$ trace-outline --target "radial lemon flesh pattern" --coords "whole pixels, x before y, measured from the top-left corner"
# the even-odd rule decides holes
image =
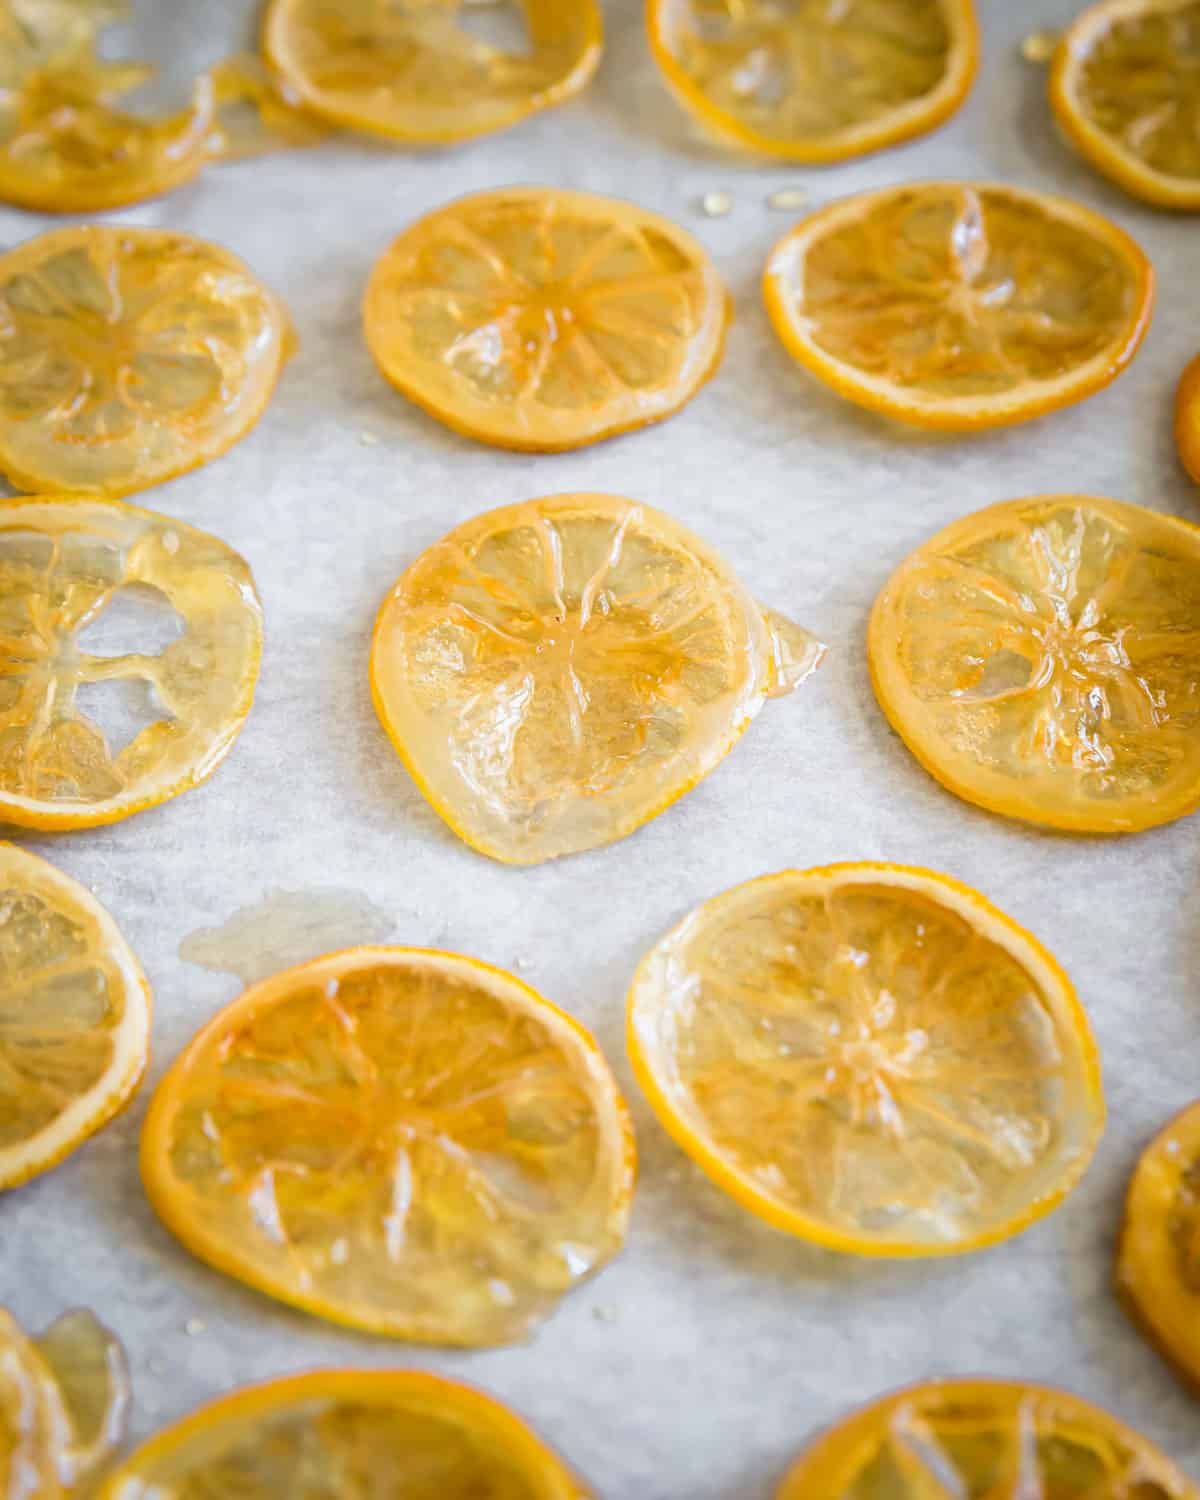
[[[217,457],[247,432],[262,414],[289,348],[286,316],[281,306],[238,259],[220,246],[159,229],[89,227],[55,230],[0,256],[0,469],[19,489],[117,494],[148,487]]]
[[[1102,1115],[1094,1050],[1085,1018],[1066,979],[1034,941],[972,893],[937,875],[885,866],[848,866],[767,877],[709,901],[650,952],[639,970],[630,997],[630,1046],[639,1078],[666,1127],[715,1179],[747,1207],[778,1226],[836,1248],[874,1254],[934,1254],[966,1249],[1004,1237],[1050,1209],[1080,1177],[1098,1139]]]
[[[167,518],[114,501],[74,497],[14,500],[0,505],[0,819],[35,828],[84,827],[113,822],[205,781],[227,754],[250,709],[261,654],[262,614],[247,564],[219,540]],[[108,613],[128,612],[105,654],[87,649],[92,631],[104,629]],[[164,630],[175,635],[160,651],[153,646]]]
[[[851,0],[833,5],[823,0],[650,0],[651,36],[660,65],[685,103],[712,129],[747,146],[801,160],[839,160],[933,129],[961,102],[975,74],[978,29],[968,0]]]
[[[871,667],[880,704],[915,756],[946,786],[968,800],[1011,817],[1078,831],[1123,832],[1171,821],[1200,804],[1200,531],[1172,518],[1107,499],[1066,495],[1007,502],[958,521],[916,550],[886,585],[873,609],[869,637]]]
[[[1200,1491],[1149,1441],[1102,1410],[1066,1393],[1034,1385],[982,1380],[933,1381],[887,1396],[837,1424],[802,1455],[775,1495],[780,1500],[941,1500],[950,1496],[984,1500],[1143,1500],[1198,1500]]]
[[[787,691],[816,665],[822,649],[807,633],[774,616],[768,621],[722,560],[667,516],[620,497],[581,494],[529,502],[476,517],[420,556],[387,596],[376,627],[371,666],[376,703],[385,727],[426,797],[467,843],[503,861],[528,863],[610,842],[632,831],[682,795],[723,757],[771,693]]]
[[[276,977],[249,991],[199,1035],[170,1072],[153,1102],[142,1149],[146,1187],[165,1222],[202,1258],[277,1297],[333,1319],[382,1333],[434,1342],[485,1344],[517,1339],[571,1287],[604,1264],[622,1243],[631,1187],[631,1139],[617,1088],[589,1037],[517,980],[469,960],[412,950],[353,950]]]
[[[382,372],[399,390],[454,429],[495,445],[538,451],[571,448],[670,416],[711,376],[721,356],[729,313],[728,297],[710,260],[698,242],[672,222],[623,201],[561,190],[512,188],[458,200],[408,228],[376,264],[363,308],[367,341]]]
[[[592,77],[600,57],[602,29],[596,0],[504,0],[486,7],[463,0],[272,0],[264,27],[265,50],[310,107],[344,126],[412,142],[450,142],[503,128],[580,91]],[[485,22],[494,39],[480,34]]]
[[[1148,327],[1153,287],[1150,267],[1133,241],[1099,216],[1067,201],[1007,187],[948,182],[904,186],[840,201],[805,220],[776,246],[768,263],[765,291],[772,322],[791,353],[847,398],[917,425],[968,430],[1025,420],[1084,397],[1115,378],[1134,355]]]

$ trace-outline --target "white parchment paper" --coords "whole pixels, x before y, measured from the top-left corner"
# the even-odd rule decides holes
[[[64,1166],[0,1201],[0,1300],[35,1327],[80,1302],[92,1304],[126,1341],[135,1371],[138,1436],[239,1384],[319,1365],[423,1366],[475,1381],[522,1411],[611,1500],[764,1500],[792,1454],[826,1421],[897,1384],[940,1373],[978,1373],[1058,1382],[1116,1410],[1200,1474],[1198,1409],[1114,1303],[1109,1271],[1127,1176],[1147,1136],[1200,1090],[1200,826],[1195,819],[1120,842],[1043,835],[973,810],[938,788],[887,729],[867,682],[863,632],[874,593],[909,549],[948,520],[995,500],[1063,488],[1107,494],[1200,519],[1200,493],[1178,469],[1169,432],[1173,382],[1200,345],[1200,220],[1159,215],[1110,187],[1058,142],[1043,96],[1045,73],[1019,57],[1022,36],[1069,20],[1076,0],[982,0],[986,62],[968,106],[931,139],[826,171],[741,163],[700,144],[654,74],[636,0],[608,0],[608,53],[586,98],[507,133],[457,149],[410,155],[350,141],[215,169],[169,199],[112,217],[207,235],[237,250],[291,305],[303,344],[261,426],[222,461],[134,499],[219,534],[251,559],[263,596],[269,633],[256,708],[229,760],[208,786],[106,831],[21,840],[96,891],[141,954],[156,994],[152,1085],[183,1044],[241,985],[179,956],[180,943],[275,891],[334,891],[347,913],[347,941],[377,936],[459,950],[511,968],[593,1027],[629,1094],[638,1129],[643,1169],[629,1249],[523,1347],[472,1355],[373,1342],[280,1307],[195,1262],[159,1225],[139,1189],[135,1145],[148,1094]],[[978,887],[1049,944],[1075,979],[1102,1044],[1112,1123],[1088,1180],[1058,1213],[1009,1244],[955,1261],[879,1264],[820,1253],[761,1227],[691,1169],[642,1104],[623,1055],[623,998],[637,958],[690,907],[731,884],[780,867],[878,857],[939,867]],[[729,557],[760,599],[790,613],[830,642],[828,663],[795,697],[770,705],[720,770],[674,809],[617,847],[524,871],[494,865],[460,844],[425,805],[377,727],[365,682],[370,623],[387,586],[419,551],[473,512],[535,495],[584,488],[626,493],[671,511]],[[769,191],[803,184],[815,202],[907,178],[967,174],[1064,192],[1112,215],[1146,246],[1160,274],[1159,316],[1134,367],[1088,404],[1011,431],[962,441],[909,437],[838,400],[792,366],[770,333],[757,290],[765,254],[790,220],[764,206]],[[737,298],[738,315],[722,372],[681,415],[658,427],[562,457],[510,456],[455,437],[403,401],[376,373],[359,332],[359,301],[371,263],[408,220],[456,195],[520,180],[628,195],[687,224],[710,248]],[[249,37],[247,0],[148,0],[138,12],[138,48],[184,75]],[[0,243],[13,244],[51,223],[0,207]],[[696,200],[716,188],[735,195],[728,218],[703,219]],[[310,951],[333,946],[323,919]]]

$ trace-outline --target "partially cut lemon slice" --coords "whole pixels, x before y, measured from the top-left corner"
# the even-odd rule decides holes
[[[290,348],[290,328],[284,308],[237,257],[221,247],[182,234],[143,228],[83,226],[46,233],[0,256],[0,470],[18,489],[123,494],[165,481],[220,456],[255,426],[267,405]]]
[[[48,863],[9,844],[0,844],[0,1190],[12,1188],[53,1167],[120,1112],[138,1087],[149,1059],[150,993],[139,963],[110,916],[88,891]]]
[[[298,1500],[302,1496],[384,1493],[392,1500],[590,1500],[591,1493],[518,1417],[494,1400],[466,1386],[421,1371],[323,1370],[233,1392],[162,1432],[134,1452],[108,1478],[96,1500],[149,1500],[169,1496],[182,1500],[236,1496],[241,1500]]]
[[[582,92],[596,71],[602,50],[602,19],[596,0],[507,0],[489,5],[484,17],[496,30],[503,21],[519,34],[512,38],[479,36],[481,7],[470,0],[398,5],[374,0],[271,0],[263,28],[263,50],[310,108],[338,125],[412,144],[443,144],[502,129]]]
[[[1034,1384],[976,1379],[931,1381],[887,1395],[840,1422],[808,1446],[775,1495],[780,1500],[941,1500],[952,1496],[982,1500],[1151,1500],[1200,1500],[1200,1491],[1154,1444],[1101,1409],[1067,1393]]]
[[[869,626],[869,663],[878,701],[898,733],[924,767],[952,792],[993,812],[1073,832],[1124,833],[1172,821],[1200,806],[1200,530],[1174,518],[1113,500],[1078,495],[1049,495],[1002,503],[956,521],[919,547],[898,569],[876,600]]]
[[[701,780],[726,755],[768,698],[790,690],[816,667],[825,649],[805,631],[757,605],[722,559],[666,515],[621,497],[579,494],[550,497],[488,512],[464,524],[420,556],[394,586],[378,614],[371,656],[371,685],[380,719],[422,792],[458,835],[480,851],[502,861],[526,864],[616,841],[657,815]]]
[[[698,241],[674,223],[625,201],[547,188],[509,188],[457,200],[409,227],[376,264],[365,295],[364,320],[367,342],[383,374],[396,388],[452,429],[497,446],[535,452],[569,449],[666,418],[682,407],[718,368],[732,305],[715,268]]]
[[[228,753],[251,708],[262,653],[262,612],[247,563],[218,539],[168,518],[115,501],[61,495],[0,503],[0,820],[36,829],[72,829],[113,823],[207,781]],[[130,613],[105,655],[88,649],[90,627],[101,626],[107,612],[124,603]],[[176,637],[157,650],[158,639],[171,631]]]
[[[918,427],[968,431],[1018,423],[1087,398],[1116,378],[1135,355],[1149,327],[1154,297],[1154,272],[1138,245],[1114,223],[1069,200],[1010,186],[957,182],[930,182],[887,188],[840,200],[806,218],[778,243],[768,259],[763,291],[773,327],[790,354],[844,398]]]
[[[576,1023],[510,975],[465,957],[421,950],[363,948],[319,959],[254,986],[201,1031],[168,1072],[152,1101],[143,1136],[142,1165],[147,1194],[165,1223],[193,1252],[217,1268],[283,1301],[349,1326],[425,1342],[484,1346],[519,1339],[573,1287],[605,1264],[623,1243],[633,1186],[633,1139],[621,1095],[593,1039]]]
[[[1177,447],[1182,462],[1189,475],[1200,485],[1200,355],[1187,366],[1181,379],[1177,394],[1175,432]]]
[[[1136,197],[1165,208],[1200,211],[1200,0],[1103,0],[1082,13],[1064,35],[1055,54],[1050,81],[1050,98],[1060,126],[1082,154],[1099,170]]]
[[[979,32],[972,0],[806,0],[782,6],[772,0],[649,0],[647,15],[652,51],[665,79],[686,108],[715,135],[741,147],[802,162],[835,162],[895,144],[932,130],[954,113],[967,95],[978,68]]]
[[[1036,940],[976,893],[945,876],[906,867],[863,863],[776,874],[735,888],[697,908],[642,960],[629,994],[628,1037],[634,1072],[664,1127],[727,1193],[773,1226],[832,1249],[867,1255],[926,1256],[968,1251],[1009,1237],[1052,1210],[1080,1180],[1100,1138],[1104,1116],[1098,1057],[1087,1018],[1066,975]]]
[[[1170,1360],[1184,1378],[1200,1391],[1200,1101],[1183,1110],[1163,1128],[1140,1157],[1129,1187],[1117,1262],[1117,1286],[1123,1300],[1155,1346]]]

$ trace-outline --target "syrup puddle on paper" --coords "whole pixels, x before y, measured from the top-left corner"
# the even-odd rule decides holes
[[[288,968],[330,952],[361,945],[386,942],[395,934],[396,919],[361,893],[346,888],[321,888],[303,891],[268,889],[261,901],[234,912],[222,925],[198,929],[182,940],[178,952],[183,960],[210,970],[236,975],[247,986]]]

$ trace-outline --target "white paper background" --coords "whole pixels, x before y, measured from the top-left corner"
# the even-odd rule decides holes
[[[1108,494],[1200,519],[1200,494],[1179,471],[1169,434],[1173,382],[1200,345],[1199,221],[1157,215],[1109,187],[1057,141],[1043,96],[1044,73],[1018,57],[1023,34],[1069,20],[1074,0],[983,0],[986,60],[968,107],[934,137],[836,170],[791,170],[724,159],[696,141],[649,64],[637,0],[609,0],[607,56],[583,101],[462,149],[418,155],[347,143],[212,170],[189,188],[118,218],[188,230],[229,244],[290,302],[304,344],[260,427],[221,462],[135,499],[219,534],[252,560],[267,611],[268,641],[256,708],[229,760],[207,787],[109,830],[22,841],[88,884],[112,911],[144,961],[156,995],[153,1083],[192,1032],[240,987],[179,959],[180,940],[281,888],[358,891],[393,917],[396,940],[459,950],[511,967],[596,1030],[636,1113],[643,1168],[630,1244],[618,1263],[567,1301],[529,1346],[467,1356],[359,1338],[273,1304],[192,1260],[158,1224],[140,1192],[134,1149],[147,1097],[56,1171],[0,1202],[0,1299],[36,1327],[76,1302],[91,1303],[127,1342],[136,1376],[138,1435],[239,1384],[317,1365],[424,1366],[474,1380],[524,1412],[610,1500],[761,1500],[804,1440],[832,1417],[896,1384],[940,1373],[982,1373],[1058,1382],[1115,1409],[1200,1473],[1196,1407],[1116,1307],[1109,1270],[1126,1178],[1146,1137],[1199,1090],[1200,850],[1194,820],[1115,843],[1042,835],[973,810],[937,788],[888,730],[868,687],[863,640],[868,606],[890,571],[915,544],[952,518],[995,500],[1061,488]],[[956,1261],[882,1265],[819,1253],[761,1227],[690,1169],[642,1105],[622,1052],[623,993],[639,955],[692,905],[737,881],[781,867],[878,857],[939,867],[978,887],[1050,945],[1077,982],[1102,1044],[1112,1124],[1091,1174],[1063,1209],[1012,1243]],[[628,493],[674,513],[729,557],[759,598],[791,613],[830,642],[828,664],[796,697],[770,705],[720,770],[669,813],[617,847],[522,872],[491,863],[459,844],[422,801],[376,725],[365,682],[369,627],[385,588],[418,551],[474,512],[531,496],[582,488]],[[1140,357],[1115,386],[1081,407],[1012,431],[958,442],[905,436],[828,394],[791,365],[771,335],[757,293],[763,258],[789,221],[763,204],[769,190],[804,183],[817,201],[906,178],[972,174],[1061,191],[1109,213],[1142,241],[1160,272],[1159,316]],[[372,261],[411,218],[453,196],[520,180],[624,194],[684,222],[710,246],[738,301],[725,367],[688,409],[662,426],[563,457],[508,456],[451,435],[393,393],[376,373],[359,333],[359,300]],[[245,2],[143,5],[141,46],[182,73],[240,42]],[[13,243],[44,228],[40,219],[0,208],[0,243]],[[716,187],[736,195],[730,218],[703,220],[695,200]]]

